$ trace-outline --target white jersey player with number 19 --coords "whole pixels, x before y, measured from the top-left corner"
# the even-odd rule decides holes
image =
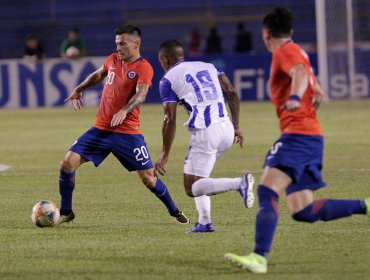
[[[198,221],[193,228],[187,231],[188,233],[203,232],[214,232],[214,227],[211,221],[210,195],[216,194],[236,189],[241,195],[247,208],[252,207],[254,202],[253,188],[254,180],[252,174],[247,173],[237,178],[209,178],[216,162],[234,143],[238,143],[243,148],[243,135],[239,127],[239,101],[236,91],[224,73],[217,70],[213,64],[199,61],[191,62],[184,62],[184,47],[176,40],[168,40],[161,45],[159,51],[159,59],[162,67],[166,72],[160,82],[159,88],[164,108],[164,118],[162,130],[163,142],[162,152],[155,166],[156,171],[163,175],[165,171],[164,167],[167,162],[172,144],[175,137],[176,125],[176,114],[177,104],[183,105],[190,116],[185,124],[191,134],[189,151],[185,159],[184,170],[184,187],[188,196],[194,197],[199,216]],[[225,97],[228,102],[232,119],[229,118],[225,103]]]
[[[220,83],[218,81],[218,76],[223,73],[217,70],[213,64],[199,61],[193,62],[178,62],[168,70],[160,82],[160,91],[163,102],[181,102],[189,114],[189,119],[185,125],[192,129],[205,129],[211,125],[227,121],[230,122],[225,109],[225,104]]]

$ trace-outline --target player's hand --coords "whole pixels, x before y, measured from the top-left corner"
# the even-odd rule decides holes
[[[71,102],[73,106],[76,111],[81,110],[84,105],[82,99],[82,92],[75,90],[74,90],[69,97],[64,100],[66,102],[70,101]]]
[[[301,102],[299,101],[292,100],[288,100],[285,104],[285,109],[290,112],[295,111],[301,107]]]
[[[316,109],[318,109],[320,105],[324,98],[324,93],[322,89],[319,85],[318,83],[317,83],[314,89],[314,97],[312,101],[313,105]]]
[[[122,123],[125,119],[127,115],[127,112],[125,110],[121,110],[115,114],[114,115],[111,121],[111,127],[112,127],[122,124]]]
[[[164,167],[166,164],[168,160],[168,156],[164,155],[162,152],[159,158],[154,165],[154,170],[156,174],[157,171],[160,175],[164,176],[166,172],[166,171]]]
[[[300,98],[298,95],[291,95],[284,105],[281,106],[280,109],[284,109],[290,112],[296,111],[297,110],[301,107],[301,103]]]
[[[243,148],[244,142],[244,137],[242,132],[239,127],[238,129],[235,129],[234,144],[239,144],[241,148]]]

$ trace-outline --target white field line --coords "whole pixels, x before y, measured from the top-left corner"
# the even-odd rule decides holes
[[[11,168],[11,166],[4,164],[0,164],[0,171],[4,171]]]

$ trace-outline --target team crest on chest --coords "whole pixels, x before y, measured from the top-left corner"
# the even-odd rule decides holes
[[[136,71],[132,70],[128,72],[128,78],[131,79],[135,78],[136,76]]]

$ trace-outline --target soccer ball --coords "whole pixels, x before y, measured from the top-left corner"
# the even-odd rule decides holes
[[[31,218],[33,223],[38,227],[50,227],[58,225],[59,217],[60,217],[60,213],[59,209],[55,203],[50,201],[44,200],[42,200],[33,206]]]
[[[69,57],[75,57],[79,55],[80,54],[80,50],[76,47],[73,46],[69,47],[66,51],[66,55]]]

